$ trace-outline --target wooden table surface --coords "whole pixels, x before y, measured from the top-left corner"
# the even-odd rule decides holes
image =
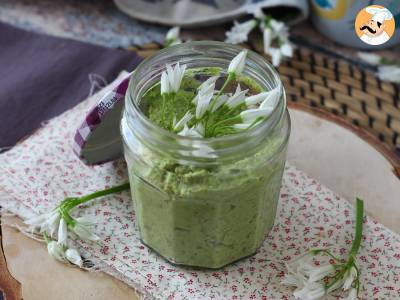
[[[400,194],[400,181],[393,173],[390,165],[379,152],[351,132],[330,122],[300,111],[291,110],[292,122],[292,133],[288,153],[288,161],[350,201],[354,201],[356,195],[365,199],[367,213],[394,231],[400,234],[400,206],[397,202]],[[135,300],[139,298],[133,289],[121,282],[103,273],[91,273],[67,266],[56,261],[48,255],[45,245],[30,239],[24,236],[16,230],[2,225],[4,251],[10,273],[22,284],[22,295],[25,300],[41,300],[45,299],[74,300],[108,299]],[[337,46],[315,31],[307,22],[293,29],[293,37],[298,38],[304,38],[317,45],[322,46],[331,51],[338,52],[347,57],[356,58],[355,50]],[[222,27],[217,28],[186,31],[182,32],[185,38],[200,39],[221,39],[226,28]],[[379,52],[388,57],[400,58],[400,51],[393,51],[388,50]],[[18,222],[18,220],[4,216],[2,221],[11,222]]]

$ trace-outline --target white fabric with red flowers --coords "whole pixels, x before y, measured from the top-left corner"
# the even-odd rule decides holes
[[[353,207],[345,200],[292,166],[287,165],[284,176],[278,213],[275,225],[257,254],[217,271],[207,270],[192,270],[171,265],[141,244],[135,222],[135,212],[128,192],[96,200],[79,210],[78,214],[96,218],[99,222],[94,228],[95,233],[101,237],[100,243],[92,243],[81,240],[70,240],[84,256],[95,263],[95,269],[101,269],[127,283],[141,292],[144,298],[159,299],[292,299],[292,289],[280,284],[285,271],[284,262],[294,259],[311,248],[326,247],[340,257],[345,257],[352,241],[354,213]],[[86,113],[98,100],[103,91],[52,120],[26,140],[0,156],[0,206],[24,218],[46,211],[56,206],[64,197],[82,195],[127,181],[126,165],[122,160],[91,167],[84,165],[74,154],[71,147],[76,125],[81,123]],[[364,226],[364,236],[359,256],[362,278],[361,299],[400,299],[400,237],[367,216]]]

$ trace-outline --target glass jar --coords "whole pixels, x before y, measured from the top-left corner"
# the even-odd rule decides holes
[[[253,52],[248,52],[244,74],[265,90],[276,88],[280,91],[273,114],[253,128],[242,133],[212,138],[183,137],[168,131],[150,122],[141,109],[141,101],[145,92],[157,83],[167,64],[181,63],[187,65],[187,69],[217,67],[227,70],[229,63],[242,49],[234,45],[218,42],[202,42],[186,43],[167,48],[144,60],[136,70],[129,83],[121,125],[125,156],[127,162],[136,215],[142,242],[172,263],[199,267],[218,268],[255,253],[274,224],[286,154],[286,149],[290,132],[290,120],[286,105],[285,95],[282,84],[276,71],[264,58]]]

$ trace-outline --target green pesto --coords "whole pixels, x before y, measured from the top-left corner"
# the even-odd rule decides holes
[[[208,167],[183,164],[149,148],[143,142],[132,159],[127,159],[138,225],[143,242],[171,262],[191,266],[211,268],[218,268],[255,253],[263,241],[267,232],[272,228],[276,212],[285,160],[284,137],[276,135],[266,140],[250,155],[243,155],[239,160],[217,163]],[[200,83],[194,77],[199,74],[197,69],[193,76],[186,76],[182,84],[183,90],[178,93],[174,99],[169,99],[165,108],[166,115],[175,114],[178,119],[184,115],[188,109],[193,111],[194,107],[192,100]],[[161,123],[160,93],[159,86],[153,86],[143,98],[143,109],[149,119],[157,124]],[[259,86],[247,78],[238,78],[238,82],[257,93],[261,91]],[[228,87],[228,91],[233,91],[237,82]],[[277,154],[278,149],[283,150]]]

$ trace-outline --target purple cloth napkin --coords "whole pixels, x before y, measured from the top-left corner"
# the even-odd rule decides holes
[[[42,122],[51,118],[74,106],[88,96],[91,86],[88,76],[92,74],[99,74],[109,82],[113,80],[121,70],[133,70],[141,61],[140,57],[131,52],[121,50],[102,47],[68,39],[52,37],[22,30],[0,22],[0,148],[12,146],[40,126]]]

